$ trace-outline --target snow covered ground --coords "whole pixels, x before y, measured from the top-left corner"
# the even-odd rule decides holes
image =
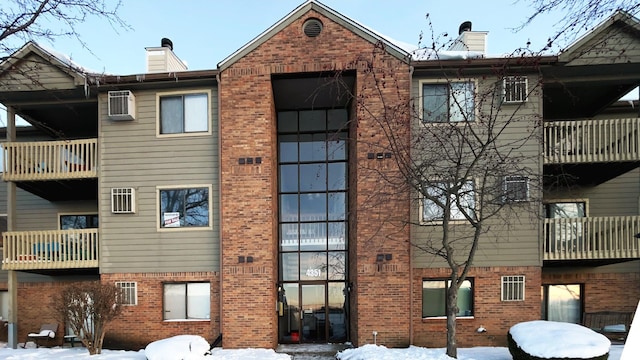
[[[146,360],[145,351],[126,351],[104,350],[102,354],[90,357],[87,350],[83,348],[47,348],[7,349],[3,343],[0,349],[0,359],[15,360],[37,359],[42,360],[70,360],[75,359],[108,360]],[[366,345],[359,348],[346,350],[340,354],[340,360],[401,360],[405,359],[420,360],[451,360],[445,354],[445,349],[430,349],[419,347],[412,347],[405,349],[389,349],[382,346]],[[287,360],[291,358],[287,355],[275,353],[272,349],[253,349],[225,350],[217,348],[213,350],[212,355],[208,356],[188,356],[183,359],[194,360],[198,359],[209,360],[246,360],[250,359],[271,360]],[[461,348],[458,352],[458,360],[513,360],[507,348],[495,347],[478,347],[476,348]],[[612,345],[609,360],[620,360],[623,349],[623,345]]]

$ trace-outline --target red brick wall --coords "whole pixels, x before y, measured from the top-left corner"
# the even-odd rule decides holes
[[[585,312],[606,311],[614,311],[635,312],[640,296],[640,272],[630,273],[542,273],[542,283],[546,285],[573,284],[584,284],[584,290],[583,299]]]
[[[211,343],[215,340],[219,333],[220,325],[220,281],[219,274],[215,272],[182,272],[178,273],[146,273],[124,274],[102,274],[102,281],[114,283],[118,281],[137,282],[137,306],[124,306],[124,311],[112,325],[105,338],[105,348],[116,349],[131,349],[136,350],[144,348],[149,342],[173,336],[186,334],[202,336]],[[163,321],[163,284],[167,282],[183,282],[209,281],[211,288],[211,321]]]
[[[520,322],[540,319],[541,313],[541,268],[535,267],[483,267],[472,269],[469,275],[473,280],[474,318],[462,318],[457,320],[457,339],[459,347],[484,346],[507,346],[507,333],[510,327]],[[448,278],[449,269],[414,269],[414,345],[432,347],[446,347],[446,318],[438,318],[422,319],[422,280],[432,278]],[[510,276],[513,275],[525,275],[525,301],[501,301],[501,276]],[[482,325],[488,330],[482,334],[475,331]]]
[[[273,347],[277,344],[276,289],[278,265],[277,252],[277,162],[274,108],[270,78],[274,74],[354,70],[357,78],[356,92],[375,86],[365,62],[373,57],[374,45],[312,10],[309,16],[303,16],[220,73],[220,110],[222,202],[222,275],[223,279],[222,320],[225,347]],[[352,144],[351,184],[358,183],[357,194],[350,194],[351,228],[350,241],[357,254],[350,259],[351,281],[355,283],[354,305],[351,310],[352,340],[357,344],[366,342],[381,324],[393,323],[382,336],[390,346],[409,344],[409,318],[403,315],[409,310],[408,230],[388,221],[389,214],[408,217],[408,202],[399,195],[366,210],[367,200],[380,184],[379,173],[357,167],[353,161],[366,161],[367,153],[382,151],[385,139],[370,113],[358,107],[354,114],[354,135],[378,146]],[[377,61],[384,67],[388,86],[383,92],[394,97],[401,96],[406,106],[409,88],[409,65],[382,53]],[[302,24],[310,15],[323,21],[323,31],[317,38],[307,38],[302,32]],[[378,253],[392,254],[393,259],[383,271],[378,271],[375,259]],[[374,115],[381,115],[384,109],[378,99],[368,97],[368,110]],[[238,157],[262,157],[262,165],[238,165]],[[238,256],[254,256],[254,265],[238,264]],[[396,125],[408,130],[406,119],[398,117]],[[394,173],[393,165],[381,171]],[[393,160],[385,160],[385,164],[393,164]]]

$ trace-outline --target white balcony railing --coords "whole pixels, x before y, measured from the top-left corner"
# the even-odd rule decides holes
[[[98,229],[76,229],[72,230],[32,231],[7,232],[3,233],[3,253],[2,270],[31,270],[54,269],[83,268],[97,268],[99,263],[98,238]]]
[[[566,121],[553,121],[544,123],[544,164],[559,163],[619,162],[626,161],[640,161],[640,118],[624,118],[622,119],[586,120]]]
[[[84,139],[80,140],[25,142],[15,142],[3,143],[4,153],[4,164],[3,181],[24,181],[90,178],[97,177],[97,139]]]
[[[640,239],[635,237],[640,231],[640,216],[612,216],[610,217],[593,217],[571,218],[545,219],[544,260],[623,259],[640,258]]]

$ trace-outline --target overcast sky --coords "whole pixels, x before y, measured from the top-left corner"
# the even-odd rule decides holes
[[[219,62],[302,4],[303,0],[123,0],[120,17],[131,26],[133,30],[113,29],[108,23],[94,19],[79,28],[83,40],[91,51],[82,48],[75,39],[58,39],[53,43],[44,41],[43,45],[69,55],[77,63],[91,70],[116,74],[134,74],[145,72],[145,47],[159,46],[161,38],[166,37],[173,41],[175,53],[188,64],[190,70],[215,69]],[[417,44],[421,32],[428,39],[433,34],[442,40],[441,34],[448,33],[452,36],[457,36],[458,28],[463,21],[473,22],[473,30],[488,31],[488,54],[495,55],[509,53],[530,41],[532,50],[538,50],[543,47],[559,16],[546,16],[518,32],[512,30],[521,25],[532,11],[526,0],[448,0],[322,0],[324,4],[350,18],[384,35],[406,43]],[[429,13],[433,32],[427,19]]]

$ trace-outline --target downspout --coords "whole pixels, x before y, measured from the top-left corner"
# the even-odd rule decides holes
[[[223,224],[222,217],[222,182],[221,175],[222,173],[221,148],[222,150],[221,141],[221,74],[219,71],[216,75],[217,87],[217,118],[218,142],[217,151],[219,159],[218,160],[218,167],[217,171],[218,177],[218,218],[219,258],[219,317],[218,332],[219,336],[222,336],[222,326],[224,318],[223,305],[223,249],[222,228]]]
[[[410,289],[409,299],[410,303],[409,312],[410,317],[409,326],[410,345],[414,345],[414,328],[413,324],[414,318],[414,309],[413,276],[413,247],[412,240],[413,226],[411,226],[411,217],[413,212],[412,209],[411,195],[410,193],[409,206],[409,218],[410,222],[409,229],[409,274],[410,278],[409,291]],[[409,104],[406,104],[411,107],[413,84],[413,78],[414,68],[411,64],[409,67]],[[409,141],[411,141],[412,116],[409,116],[409,134],[410,138]]]

